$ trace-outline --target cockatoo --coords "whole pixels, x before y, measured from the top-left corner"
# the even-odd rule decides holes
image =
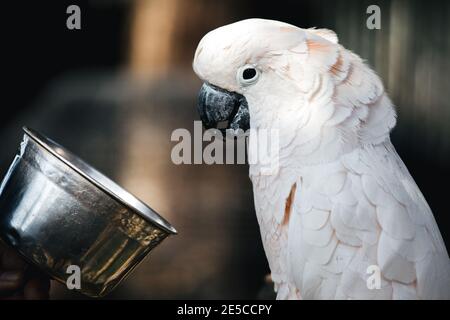
[[[450,299],[450,260],[434,217],[425,199],[390,141],[390,132],[396,123],[396,113],[379,77],[356,55],[339,44],[335,32],[325,29],[304,29],[282,22],[259,19],[248,19],[215,29],[204,36],[196,49],[193,64],[194,71],[204,82],[199,95],[198,109],[205,127],[213,127],[225,121],[230,129],[256,130],[276,128],[279,136],[278,171],[268,175],[258,163],[250,164],[250,176],[253,186],[255,208],[264,247],[278,299]]]

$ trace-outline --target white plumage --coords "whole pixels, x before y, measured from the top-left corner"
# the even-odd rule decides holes
[[[258,19],[250,19],[219,28],[207,34],[201,41],[196,51],[193,67],[201,79],[224,89],[242,94],[248,101],[251,129],[278,128],[280,137],[279,170],[273,175],[263,174],[259,164],[250,165],[250,177],[253,184],[255,206],[264,246],[279,299],[450,299],[450,261],[443,241],[429,206],[390,141],[389,132],[396,124],[396,114],[379,78],[359,57],[338,44],[337,36],[330,30],[302,29],[281,22]],[[236,78],[236,71],[244,65],[252,65],[262,72],[258,82],[250,86],[242,86]],[[381,274],[381,288],[370,290],[367,285],[367,268],[372,265],[380,266]]]

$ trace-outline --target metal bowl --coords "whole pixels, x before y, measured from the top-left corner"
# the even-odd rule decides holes
[[[124,279],[150,251],[169,235],[176,234],[176,230],[164,219],[138,199],[58,144],[33,130],[24,127],[25,133],[19,151],[0,186],[0,238],[14,248],[28,260],[57,280],[65,284],[70,280],[77,290],[89,296],[98,297],[106,295]],[[79,289],[75,278],[77,269],[80,277]]]

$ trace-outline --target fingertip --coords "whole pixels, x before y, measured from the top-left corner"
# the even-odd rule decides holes
[[[6,271],[1,273],[0,276],[0,293],[7,292],[15,291],[20,289],[22,286],[24,282],[25,277],[23,272],[21,271],[16,270],[14,271]]]
[[[8,247],[3,251],[0,263],[0,265],[1,269],[10,270],[25,270],[27,265],[27,264],[24,260],[14,249]]]
[[[47,278],[31,278],[26,284],[24,290],[24,298],[28,300],[44,300],[49,299],[50,284],[50,280]]]

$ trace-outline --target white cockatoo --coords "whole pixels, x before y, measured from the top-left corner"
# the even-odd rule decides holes
[[[429,206],[391,143],[389,133],[396,123],[396,114],[379,78],[358,56],[343,47],[333,31],[324,29],[302,29],[292,25],[272,20],[248,19],[215,29],[204,36],[195,53],[193,68],[204,84],[199,95],[198,109],[206,127],[213,127],[225,121],[230,129],[277,129],[279,137],[278,168],[275,173],[267,174],[258,163],[250,164],[250,175],[253,185],[255,207],[264,246],[278,299],[450,299],[450,261],[442,238]]]

